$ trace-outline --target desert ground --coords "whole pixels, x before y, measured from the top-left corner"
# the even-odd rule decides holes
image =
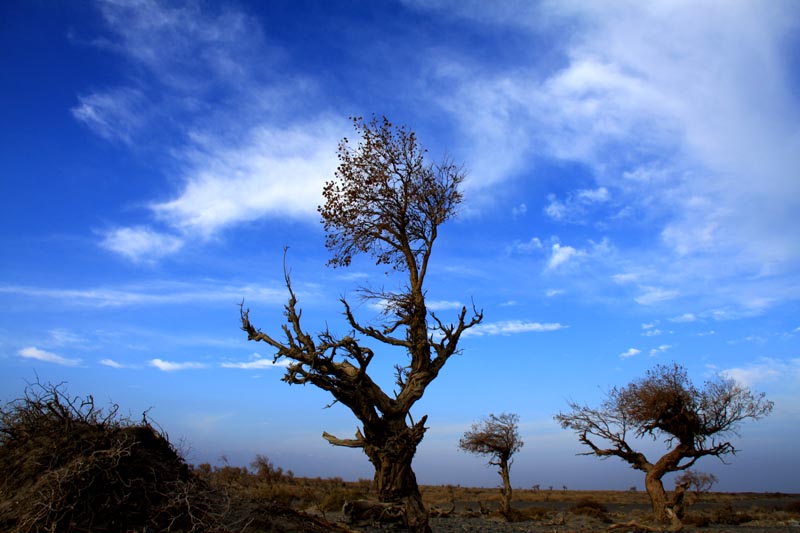
[[[640,491],[514,490],[514,517],[510,522],[498,514],[500,498],[498,489],[451,486],[422,486],[421,490],[426,505],[431,512],[431,526],[434,533],[475,532],[509,533],[514,532],[562,533],[597,531],[644,531],[638,524],[658,531],[660,526],[650,523],[650,505],[646,492]],[[800,494],[765,493],[728,493],[711,492],[701,494],[689,493],[683,531],[743,532],[750,533],[790,531],[800,532]],[[328,523],[342,531],[376,532],[393,530],[391,526],[368,523],[349,523],[340,510],[346,500],[373,497],[369,481],[346,482],[335,479],[300,479],[292,479],[292,485],[279,484],[265,490],[272,493],[272,499],[262,492],[269,501],[287,504],[304,515]],[[302,517],[293,522],[255,521],[248,525],[246,531],[303,530]],[[311,498],[303,501],[302,493]]]

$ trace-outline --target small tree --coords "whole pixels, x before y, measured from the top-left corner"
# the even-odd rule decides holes
[[[687,486],[687,488],[692,488],[699,495],[700,493],[709,492],[713,486],[718,481],[715,475],[708,473],[691,470],[686,470],[675,480],[676,484],[682,484]]]
[[[673,363],[673,366],[660,365],[647,372],[647,376],[624,387],[612,389],[598,409],[570,402],[571,412],[556,414],[555,419],[566,429],[573,429],[579,436],[579,440],[592,450],[582,455],[596,455],[602,458],[616,456],[629,463],[633,468],[645,472],[645,486],[651,501],[654,517],[664,522],[670,514],[662,479],[666,473],[687,470],[703,456],[723,457],[737,452],[732,443],[726,439],[731,435],[737,435],[738,426],[744,420],[762,418],[771,412],[774,403],[765,399],[764,394],[756,394],[732,380],[719,377],[705,383],[704,389],[697,389],[692,383],[683,367]],[[663,438],[669,451],[654,463],[648,460],[644,454],[633,449],[633,439],[647,436],[656,439]],[[606,442],[595,443],[596,437]]]
[[[473,424],[470,430],[466,432],[459,442],[459,448],[470,453],[489,456],[488,465],[500,466],[499,473],[504,484],[501,489],[502,501],[501,511],[504,516],[509,517],[511,510],[512,489],[509,474],[513,454],[520,450],[524,443],[519,436],[518,429],[519,416],[515,414],[503,413],[497,416],[493,414],[479,422]]]
[[[473,308],[473,315],[468,320],[466,307],[461,308],[456,324],[446,324],[426,308],[424,283],[439,226],[453,216],[462,198],[459,187],[465,175],[454,163],[426,164],[414,132],[393,125],[385,118],[365,122],[359,117],[352,120],[361,140],[354,150],[346,137],[338,146],[339,165],[334,180],[326,183],[323,192],[325,204],[319,207],[326,234],[326,246],[333,255],[327,264],[334,267],[347,267],[357,253],[371,254],[378,265],[386,265],[406,274],[407,285],[397,292],[362,290],[362,296],[384,304],[383,324],[377,327],[357,321],[347,300],[341,298],[345,316],[352,331],[340,337],[326,329],[314,338],[301,326],[301,313],[286,268],[285,279],[289,295],[282,341],[255,328],[249,320],[249,310],[241,309],[242,328],[250,340],[266,342],[275,350],[275,361],[283,357],[290,361],[283,380],[290,384],[311,384],[331,393],[335,400],[348,407],[362,424],[354,439],[341,439],[323,432],[323,437],[333,445],[362,448],[375,468],[375,482],[380,501],[398,506],[406,525],[416,530],[429,530],[427,515],[411,464],[425,430],[426,415],[414,423],[409,412],[457,349],[462,332],[482,321],[482,313]],[[377,352],[355,336],[361,335],[385,348],[403,350],[407,356],[396,366],[395,394],[389,395],[368,375],[369,366]]]

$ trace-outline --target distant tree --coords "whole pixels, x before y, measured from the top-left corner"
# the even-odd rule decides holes
[[[380,264],[406,274],[407,284],[396,292],[361,289],[362,297],[382,302],[385,310],[380,327],[357,321],[347,300],[341,299],[345,317],[352,331],[341,337],[326,329],[315,338],[301,326],[301,314],[286,266],[284,270],[289,299],[285,307],[286,322],[282,341],[255,328],[249,320],[249,310],[241,309],[242,328],[250,340],[266,342],[275,350],[275,360],[286,357],[290,362],[283,380],[290,384],[312,384],[332,394],[335,400],[348,407],[362,424],[354,439],[341,439],[323,432],[323,437],[333,445],[362,448],[374,467],[379,501],[400,507],[405,525],[418,530],[429,530],[428,518],[412,467],[412,459],[425,432],[426,415],[414,423],[409,411],[455,352],[462,333],[482,321],[482,313],[473,308],[471,318],[467,318],[467,307],[462,307],[455,324],[446,324],[426,308],[424,284],[433,248],[441,224],[453,217],[463,197],[459,189],[464,172],[450,161],[428,165],[414,132],[374,117],[369,123],[355,117],[353,125],[361,140],[354,149],[346,137],[338,146],[339,166],[333,180],[325,184],[323,192],[325,202],[319,209],[326,234],[326,247],[332,254],[328,266],[346,268],[357,254],[369,254]],[[387,349],[396,348],[406,353],[403,363],[395,365],[395,394],[386,394],[367,372],[376,352],[355,336],[363,336]]]
[[[501,489],[502,501],[501,511],[504,516],[509,517],[511,510],[512,489],[509,474],[513,454],[520,450],[524,444],[518,432],[519,415],[515,414],[503,413],[499,415],[490,414],[489,417],[473,424],[470,430],[466,432],[459,442],[459,448],[470,453],[489,456],[488,465],[498,466],[503,485]]]
[[[691,487],[697,493],[709,492],[713,486],[718,480],[713,474],[691,470],[685,470],[676,480],[676,484],[685,484],[687,487]]]
[[[625,387],[612,389],[598,409],[570,402],[571,412],[556,414],[555,419],[566,429],[573,429],[579,436],[579,440],[592,450],[582,455],[596,455],[602,458],[616,456],[629,463],[633,468],[645,472],[645,487],[651,500],[654,517],[661,522],[671,517],[662,480],[665,473],[688,470],[703,456],[723,457],[736,451],[732,443],[726,439],[731,435],[736,435],[740,423],[745,420],[762,418],[771,412],[774,403],[765,399],[764,394],[756,394],[732,380],[719,377],[705,383],[703,389],[696,389],[682,366],[659,365],[646,373],[646,377],[631,383]],[[634,449],[634,439],[648,436],[656,440],[662,437],[669,451],[654,463],[648,460],[644,454]],[[605,442],[595,443],[595,437]]]

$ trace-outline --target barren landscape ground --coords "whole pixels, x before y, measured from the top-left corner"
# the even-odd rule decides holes
[[[519,490],[514,491],[515,520],[507,521],[496,513],[500,503],[499,489],[493,488],[474,488],[455,486],[422,486],[423,501],[431,512],[431,525],[434,532],[540,532],[563,533],[585,531],[645,531],[632,523],[667,531],[669,525],[659,526],[650,522],[650,506],[647,493],[640,491]],[[723,531],[756,533],[763,532],[800,531],[800,494],[764,493],[689,493],[683,531]],[[346,531],[374,532],[391,530],[391,526],[366,523],[347,523],[340,507],[346,500],[373,497],[369,481],[350,482],[300,478],[286,484],[282,483],[247,491],[250,495],[259,494],[261,501],[284,502],[306,515],[319,518]],[[273,519],[249,522],[247,531],[303,530],[302,517],[283,522]]]

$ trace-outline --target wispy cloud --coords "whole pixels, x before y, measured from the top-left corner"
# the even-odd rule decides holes
[[[679,323],[689,323],[697,321],[697,316],[692,313],[684,313],[684,314],[668,319],[672,322]]]
[[[547,270],[554,270],[568,262],[571,258],[578,257],[584,254],[571,246],[562,245],[558,243],[553,243],[551,250],[551,254],[547,264]]]
[[[610,253],[612,249],[609,240],[605,238],[598,242],[590,240],[587,246],[582,248],[577,248],[559,243],[557,238],[553,237],[550,241],[554,241],[551,246],[550,253],[545,270],[547,272],[566,270],[585,261],[590,260],[596,261],[602,259]]]
[[[795,178],[800,164],[800,141],[796,127],[800,114],[793,91],[785,43],[795,28],[796,10],[791,2],[738,4],[733,8],[716,4],[542,2],[521,10],[496,9],[490,14],[473,4],[445,0],[431,5],[414,1],[416,8],[433,10],[442,16],[457,16],[482,25],[509,25],[535,39],[543,29],[557,25],[562,40],[555,43],[564,63],[470,69],[468,57],[459,68],[449,55],[441,59],[440,83],[452,88],[441,105],[457,120],[472,159],[468,164],[483,178],[472,187],[496,187],[497,182],[520,177],[519,169],[534,165],[540,156],[586,164],[596,182],[583,195],[578,191],[550,199],[545,211],[556,220],[568,221],[583,201],[613,197],[652,239],[650,249],[623,250],[630,266],[648,266],[639,284],[654,287],[670,278],[680,294],[707,295],[732,306],[749,306],[752,298],[742,301],[742,286],[775,302],[800,296],[796,291],[781,291],[800,258],[800,217],[800,181]],[[676,294],[663,290],[638,297],[646,306]],[[558,249],[554,259],[567,257],[569,249]],[[652,39],[654,30],[672,39]],[[607,212],[608,222],[621,214]]]
[[[70,110],[75,119],[87,126],[96,134],[108,140],[131,144],[135,135],[144,127],[147,121],[146,116],[149,106],[142,92],[133,88],[122,87],[103,92],[93,93],[78,97],[79,103]]]
[[[529,240],[524,242],[520,241],[515,241],[508,249],[508,253],[514,253],[527,254],[535,252],[543,249],[543,245],[540,239],[536,237],[533,237]]]
[[[105,358],[101,360],[100,359],[99,364],[113,368],[118,369],[135,368],[139,368],[135,365],[132,365],[120,363],[112,359],[108,358]]]
[[[157,358],[149,361],[148,364],[153,367],[165,372],[171,372],[192,369],[200,369],[207,368],[208,364],[197,362],[170,362]]]
[[[629,348],[628,350],[620,354],[620,358],[624,359],[628,358],[633,357],[641,353],[641,350],[640,350],[636,348]]]
[[[661,345],[656,348],[651,349],[649,353],[650,357],[654,357],[660,354],[664,353],[671,348],[671,345],[668,345],[665,344]]]
[[[18,351],[18,355],[24,358],[29,359],[66,366],[77,366],[82,361],[79,359],[67,358],[48,351],[42,350],[35,347],[26,347]]]
[[[677,290],[661,288],[662,287],[648,286],[640,286],[641,293],[638,296],[634,298],[636,302],[642,305],[650,305],[676,298],[679,294]]]
[[[544,210],[545,214],[552,219],[559,222],[572,223],[582,223],[586,222],[587,216],[596,205],[610,201],[610,193],[606,187],[600,187],[596,189],[581,189],[569,194],[565,200],[559,200],[556,196],[552,194],[548,196],[548,203]]]
[[[426,306],[429,310],[434,311],[440,311],[454,309],[461,309],[464,305],[457,301],[441,300],[431,300],[426,302]]]
[[[762,358],[755,362],[746,366],[730,368],[722,370],[720,374],[726,377],[734,380],[746,386],[751,387],[769,382],[777,381],[783,379],[787,379],[793,381],[800,381],[800,358],[795,358],[783,360],[774,358]]]
[[[146,227],[137,226],[117,228],[104,232],[103,238],[101,242],[102,247],[119,254],[135,262],[147,261],[151,262],[179,251],[184,245],[183,239],[177,236],[158,232]]]
[[[555,331],[568,327],[559,323],[550,323],[530,322],[513,320],[482,324],[465,331],[464,336],[479,336],[508,335],[532,332],[548,332]]]
[[[120,226],[103,233],[100,245],[134,262],[154,262],[183,250],[187,241],[208,239],[226,228],[267,216],[293,217],[310,220],[315,217],[324,181],[331,178],[337,165],[335,146],[346,131],[347,121],[323,109],[313,110],[314,83],[278,71],[280,53],[268,45],[259,21],[241,8],[210,9],[195,3],[174,6],[151,0],[120,2],[105,0],[98,3],[110,34],[92,43],[123,59],[128,71],[129,84],[81,96],[72,111],[74,117],[103,138],[148,144],[175,160],[174,175],[169,177],[178,187],[170,196],[147,203],[149,222],[126,227]]]
[[[285,290],[276,288],[251,284],[237,286],[205,282],[194,284],[170,282],[155,282],[149,285],[136,285],[117,288],[107,288],[103,287],[82,289],[50,288],[6,285],[0,287],[0,293],[12,294],[25,297],[53,300],[65,305],[79,305],[95,307],[116,307],[142,305],[165,305],[217,301],[238,302],[243,300],[275,303],[285,301]]]
[[[316,218],[316,207],[322,202],[321,193],[324,182],[332,177],[337,165],[335,148],[344,131],[345,120],[331,117],[283,128],[261,126],[251,130],[247,139],[234,146],[229,146],[214,138],[197,139],[202,150],[192,154],[191,167],[184,178],[183,189],[175,199],[151,205],[154,215],[182,232],[207,237],[231,225],[254,220],[267,215],[298,217],[311,220]]]
[[[253,354],[249,360],[244,362],[236,362],[230,361],[221,363],[221,367],[225,368],[251,370],[259,370],[277,368],[284,368],[290,364],[290,361],[286,359],[282,359],[274,363],[272,358],[263,358],[258,354]]]

